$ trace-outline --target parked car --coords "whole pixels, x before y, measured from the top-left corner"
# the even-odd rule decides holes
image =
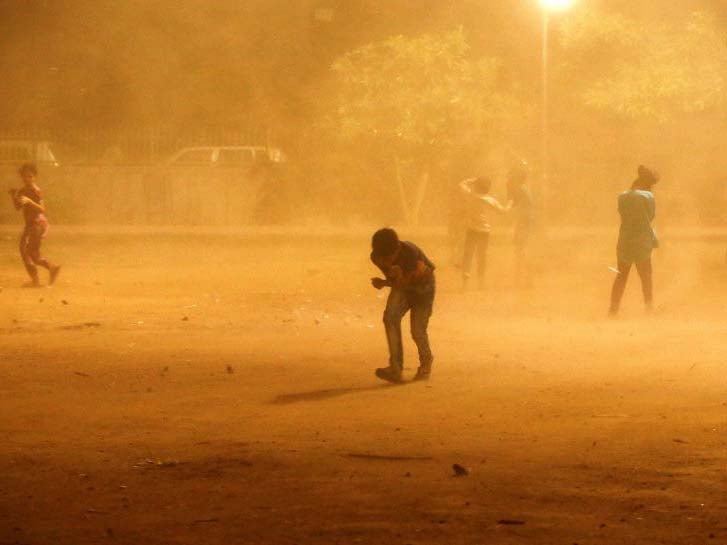
[[[203,147],[190,147],[181,149],[170,157],[165,164],[169,166],[201,166],[224,167],[249,167],[266,163],[281,163],[286,160],[285,156],[279,148],[260,146],[205,146]]]
[[[26,162],[31,162],[35,163],[39,166],[58,166],[58,162],[52,150],[52,144],[47,141],[43,141],[12,139],[2,139],[0,142],[0,164],[9,165],[19,165]]]
[[[221,217],[227,222],[235,222],[265,224],[281,223],[289,217],[286,175],[286,156],[279,148],[260,146],[199,146],[180,149],[165,161],[159,175],[168,192],[172,208],[189,214],[190,221],[201,223],[218,221]],[[212,199],[208,198],[212,193],[220,197]]]

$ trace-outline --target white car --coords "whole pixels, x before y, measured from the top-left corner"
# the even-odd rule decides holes
[[[286,159],[284,153],[278,148],[259,146],[205,146],[184,148],[172,155],[165,163],[170,166],[202,166],[225,167],[250,167],[257,164],[266,163],[283,163]]]

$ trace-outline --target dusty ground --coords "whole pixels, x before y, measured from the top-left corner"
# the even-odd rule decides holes
[[[386,361],[380,316],[384,301],[369,285],[368,238],[357,235],[291,237],[283,233],[84,233],[55,231],[47,243],[47,253],[66,264],[57,287],[30,291],[16,287],[24,280],[15,252],[15,234],[4,233],[0,251],[0,544],[24,545],[110,543],[145,544],[510,544],[727,543],[727,364],[724,241],[692,235],[670,239],[656,260],[658,310],[644,318],[635,276],[630,283],[621,320],[608,322],[605,317],[613,256],[612,235],[558,237],[539,260],[536,291],[511,290],[509,245],[495,243],[487,293],[462,293],[439,238],[426,236],[418,240],[440,265],[438,298],[430,330],[436,359],[432,381],[395,387],[378,383],[372,370]],[[471,469],[469,476],[453,477],[454,462]]]

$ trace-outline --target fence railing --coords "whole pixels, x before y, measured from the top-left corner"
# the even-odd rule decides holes
[[[131,166],[62,166],[43,170],[40,182],[50,223],[79,224],[238,225],[266,222],[264,214],[276,214],[275,207],[279,201],[275,195],[277,180],[253,173],[248,169],[232,168]],[[0,223],[12,223],[20,221],[8,200],[0,208]],[[19,184],[11,178],[8,187]]]
[[[142,128],[122,128],[114,130],[88,129],[69,131],[58,131],[38,129],[27,127],[0,128],[0,140],[18,140],[51,142],[53,151],[59,162],[64,165],[75,164],[128,164],[141,165],[158,164],[179,149],[196,146],[251,145],[274,146],[277,134],[268,127],[252,126],[244,129],[219,127],[199,127],[188,129],[158,126]]]

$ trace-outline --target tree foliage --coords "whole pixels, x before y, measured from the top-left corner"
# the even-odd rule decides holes
[[[563,49],[569,60],[571,81],[578,81],[576,88],[585,104],[591,107],[632,119],[654,119],[664,122],[685,114],[707,111],[723,105],[727,82],[727,43],[714,18],[706,12],[694,12],[687,19],[670,23],[655,23],[650,27],[622,15],[596,12],[591,10],[567,21],[561,30]]]
[[[469,58],[465,36],[462,29],[442,34],[428,34],[415,37],[396,36],[383,41],[358,48],[338,58],[332,66],[336,81],[337,102],[333,122],[344,138],[372,138],[385,141],[405,154],[432,147],[446,148],[462,140],[463,134],[477,133],[481,137],[491,134],[512,109],[512,101],[498,90],[500,64],[496,59],[473,60]]]
[[[490,58],[475,60],[471,56],[464,32],[460,29],[451,32],[410,37],[399,35],[380,42],[362,46],[341,56],[333,63],[335,106],[328,120],[329,126],[344,144],[357,144],[355,155],[359,156],[362,149],[376,149],[394,165],[392,179],[396,184],[403,214],[406,222],[417,224],[428,189],[432,167],[455,163],[466,149],[476,149],[481,155],[486,153],[505,122],[518,113],[517,103],[507,94],[500,90],[500,61]]]

